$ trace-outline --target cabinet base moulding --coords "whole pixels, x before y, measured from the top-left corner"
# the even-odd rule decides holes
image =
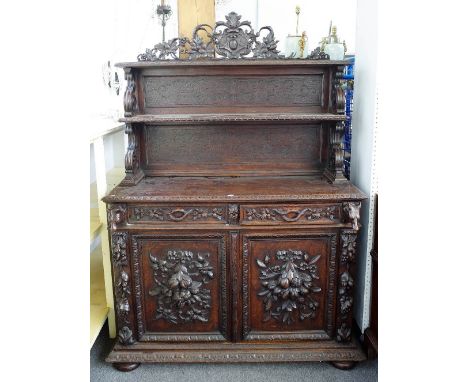
[[[106,362],[127,364],[136,363],[245,363],[268,362],[290,362],[327,361],[332,362],[335,367],[340,367],[334,364],[352,363],[365,360],[366,356],[360,347],[357,341],[353,341],[348,344],[342,344],[326,342],[319,344],[315,342],[304,341],[300,343],[257,344],[253,345],[225,343],[225,344],[188,343],[184,346],[172,344],[166,344],[166,350],[163,344],[157,347],[137,344],[126,347],[116,344],[106,360]]]

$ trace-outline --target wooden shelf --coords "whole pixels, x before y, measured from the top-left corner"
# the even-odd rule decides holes
[[[367,196],[348,181],[331,184],[319,177],[303,176],[295,176],[279,177],[146,177],[137,185],[133,187],[116,187],[103,199],[106,203],[113,202],[208,202],[218,201],[218,202],[267,201],[326,200],[344,199],[349,200],[363,200]]]
[[[90,346],[92,346],[100,331],[107,317],[108,309],[106,301],[104,277],[102,252],[100,247],[98,246],[95,250],[91,252],[90,261]]]
[[[211,114],[148,114],[136,115],[131,117],[121,118],[119,122],[132,123],[165,124],[168,125],[175,124],[222,123],[268,122],[288,122],[295,123],[329,121],[342,121],[346,119],[345,114],[319,113],[300,113],[285,112],[281,113],[253,113]]]

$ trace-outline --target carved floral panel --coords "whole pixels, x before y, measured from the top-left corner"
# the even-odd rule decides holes
[[[185,250],[169,250],[165,256],[161,258],[157,258],[149,254],[154,277],[154,287],[149,290],[149,295],[157,298],[158,302],[155,318],[157,320],[162,319],[174,324],[182,322],[194,322],[196,321],[207,322],[212,307],[211,300],[211,290],[206,286],[214,277],[213,268],[210,263],[210,253],[195,253]]]
[[[263,299],[264,309],[264,316],[263,320],[267,321],[273,318],[287,324],[294,322],[293,312],[297,311],[300,320],[304,320],[308,318],[315,318],[319,302],[312,296],[316,293],[321,292],[321,287],[317,286],[314,281],[319,279],[317,266],[316,263],[319,259],[321,255],[310,256],[307,252],[292,250],[278,250],[275,255],[276,262],[271,262],[270,255],[265,255],[263,260],[256,259],[257,265],[261,268],[260,277],[262,289],[256,294]]]

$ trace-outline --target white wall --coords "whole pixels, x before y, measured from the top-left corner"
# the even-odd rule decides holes
[[[374,166],[376,143],[377,104],[377,46],[377,0],[357,0],[357,7],[355,81],[352,143],[351,168],[351,181],[371,198],[362,203],[361,214],[361,222],[362,226],[359,236],[359,254],[357,258],[357,263],[355,299],[354,311],[356,320],[362,331],[368,327],[369,319],[370,286],[371,264],[370,251],[372,246],[373,228],[373,217],[374,195],[377,190],[377,180]]]

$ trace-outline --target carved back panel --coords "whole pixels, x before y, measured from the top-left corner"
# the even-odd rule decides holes
[[[319,173],[323,166],[320,161],[320,136],[322,129],[317,125],[276,125],[259,127],[252,125],[163,126],[153,126],[149,125],[144,128],[143,137],[145,149],[143,153],[143,167],[147,175],[255,175],[310,174],[315,172]]]
[[[140,103],[139,107],[145,114],[208,113],[253,112],[267,111],[272,112],[321,112],[328,103],[327,93],[328,89],[324,88],[324,78],[330,70],[328,67],[282,67],[252,63],[250,66],[208,65],[201,64],[187,68],[164,66],[142,70],[140,77]]]

